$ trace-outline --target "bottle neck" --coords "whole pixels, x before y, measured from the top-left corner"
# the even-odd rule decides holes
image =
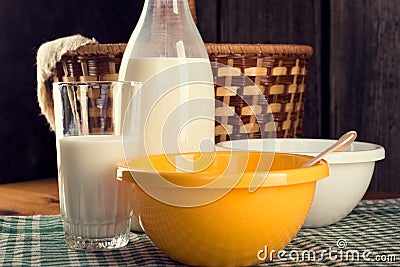
[[[148,13],[152,11],[148,9],[150,8],[165,12],[165,14],[172,12],[177,15],[181,14],[182,15],[190,14],[190,10],[188,2],[188,0],[145,0],[143,11],[143,12]]]
[[[131,38],[135,45],[132,49],[136,51],[131,52],[131,57],[149,56],[158,57],[162,56],[169,57],[184,57],[209,58],[205,50],[203,42],[195,24],[189,7],[188,0],[146,0],[140,19]]]

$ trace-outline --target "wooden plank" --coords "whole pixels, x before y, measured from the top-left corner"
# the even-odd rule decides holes
[[[213,0],[196,0],[196,10],[198,22],[198,28],[204,42],[219,42],[219,1]]]
[[[23,182],[4,184],[0,185],[0,215],[28,215],[43,214],[47,215],[60,213],[57,178],[53,178],[51,179],[45,179]]]
[[[305,113],[303,121],[303,131],[302,136],[312,138],[322,138],[324,133],[323,124],[327,119],[324,115],[323,102],[324,95],[326,91],[323,85],[323,73],[324,47],[322,42],[323,22],[320,18],[325,15],[323,12],[323,8],[321,5],[321,1],[305,1],[309,3],[303,12],[308,12],[306,25],[309,25],[303,30],[299,30],[297,34],[304,33],[306,38],[303,42],[313,47],[313,55],[310,61],[310,64],[306,89],[305,93],[306,97],[305,108]]]
[[[331,136],[335,137],[350,129],[356,129],[359,133],[359,140],[381,144],[386,148],[386,159],[377,164],[374,177],[370,187],[374,190],[400,193],[400,181],[398,175],[400,156],[400,140],[398,136],[400,125],[400,96],[399,92],[400,74],[397,68],[400,62],[400,33],[397,28],[400,23],[400,6],[397,0],[363,1],[331,0],[331,65],[330,89],[331,93]]]
[[[364,6],[362,1],[332,0],[331,5],[330,50],[330,120],[330,137],[335,138],[341,134],[351,129],[360,129],[362,104],[360,106],[360,95],[363,77],[363,46],[362,42],[364,33],[364,25],[363,18]]]
[[[321,4],[319,0],[308,1],[254,0],[250,1],[236,0],[221,0],[221,18],[220,41],[226,43],[285,43],[306,44],[311,45],[314,49],[314,56],[311,58],[308,81],[306,92],[307,101],[305,105],[305,116],[303,128],[303,136],[310,137],[319,137],[321,134],[321,62]]]
[[[376,1],[370,0],[366,2],[365,29],[369,30],[363,41],[365,46],[364,53],[366,57],[363,64],[365,73],[364,81],[363,108],[361,129],[365,140],[382,144],[386,149],[386,158],[382,163],[377,165],[375,178],[372,185],[375,190],[383,190],[389,192],[400,192],[399,166],[400,158],[400,141],[399,136],[400,122],[399,118],[400,110],[400,95],[399,91],[400,77],[400,72],[397,70],[400,63],[400,34],[399,30],[400,20],[400,6],[398,1],[394,0],[386,0]]]

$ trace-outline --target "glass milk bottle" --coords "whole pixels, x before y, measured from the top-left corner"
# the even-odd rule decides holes
[[[142,82],[143,84],[140,92],[135,95],[136,99],[131,103],[138,103],[140,108],[132,108],[127,110],[125,124],[141,125],[139,131],[135,128],[134,138],[143,141],[144,148],[134,152],[128,151],[130,155],[142,156],[144,154],[179,153],[199,151],[214,151],[214,89],[212,72],[206,49],[191,15],[187,0],[146,0],[141,16],[129,41],[122,60],[119,72],[119,80]],[[131,229],[136,229],[134,221]]]

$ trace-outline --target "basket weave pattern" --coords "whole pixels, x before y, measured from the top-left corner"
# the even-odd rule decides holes
[[[97,45],[89,45],[83,46],[74,51],[70,51],[62,57],[61,61],[57,63],[54,71],[53,80],[54,82],[58,82],[62,81],[66,82],[71,81],[116,81],[118,78],[118,73],[123,54],[127,44],[99,44]]]
[[[239,70],[252,80],[250,85],[247,80],[240,78],[244,81],[235,80],[236,72],[222,71],[223,67],[219,67],[219,70],[214,70],[215,84],[215,96],[217,100],[216,113],[216,121],[222,122],[216,124],[216,142],[234,139],[269,137],[276,127],[277,137],[297,137],[301,136],[302,121],[304,114],[304,95],[308,65],[308,58],[312,55],[312,50],[309,46],[289,45],[207,44],[207,49],[210,57],[210,61],[224,64]],[[269,111],[273,113],[275,124],[268,122],[266,115]],[[242,126],[234,115],[235,111],[243,122]],[[254,88],[253,82],[258,88]],[[269,104],[270,110],[266,108]]]

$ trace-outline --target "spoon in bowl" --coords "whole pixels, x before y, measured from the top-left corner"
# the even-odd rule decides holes
[[[355,131],[349,131],[343,135],[331,146],[326,149],[309,161],[302,166],[300,167],[303,168],[312,166],[318,162],[327,155],[335,151],[345,151],[350,144],[355,140],[357,136],[357,132]]]

